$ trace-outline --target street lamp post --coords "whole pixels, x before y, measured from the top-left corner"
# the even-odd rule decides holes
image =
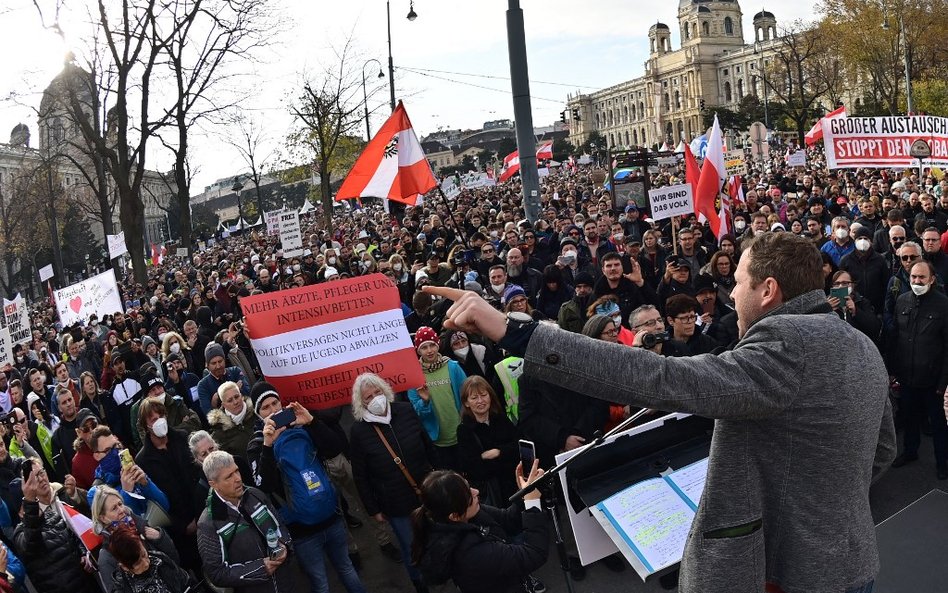
[[[379,73],[377,78],[383,78],[384,74],[381,63],[376,59],[373,58],[366,61],[363,66],[362,73],[362,81],[364,100],[364,107],[366,131],[366,138],[367,142],[371,140],[371,134],[369,116],[369,112],[367,104],[367,96],[365,74],[365,67],[370,63],[375,62],[379,67]]]
[[[387,32],[388,54],[389,85],[390,95],[390,107],[393,112],[396,106],[394,75],[394,69],[392,53],[391,23],[390,10],[390,0],[386,0]],[[410,9],[406,17],[408,21],[414,21],[418,16],[413,7],[413,0],[410,0]]]
[[[242,209],[241,202],[241,191],[244,185],[239,181],[239,177],[235,176],[234,180],[234,184],[232,188],[236,195],[238,211],[238,229],[242,231],[243,229]]]
[[[907,114],[914,114],[914,104],[911,80],[910,60],[908,50],[908,43],[903,16],[901,14],[898,16],[899,24],[899,43],[903,54],[904,72],[906,92],[906,96]],[[882,28],[887,31],[889,30],[888,16],[884,16]]]
[[[759,56],[759,67],[763,82],[764,98],[764,112],[765,126],[769,131],[769,115],[768,98],[769,94],[767,85],[766,70],[763,57],[762,46],[760,40],[756,40],[754,46],[754,53]]]

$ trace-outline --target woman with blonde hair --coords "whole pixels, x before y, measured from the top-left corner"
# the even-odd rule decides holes
[[[193,357],[191,350],[187,342],[181,334],[175,331],[169,331],[164,336],[161,347],[162,360],[167,361],[169,354],[178,354],[185,363],[187,370],[194,372]]]

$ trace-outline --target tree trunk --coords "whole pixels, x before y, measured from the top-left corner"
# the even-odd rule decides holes
[[[328,170],[327,163],[321,163],[320,172],[320,179],[321,199],[323,210],[324,220],[327,230],[332,220],[333,208],[333,202],[331,192],[330,179],[330,175]]]
[[[120,217],[133,267],[135,283],[146,284],[147,280],[147,271],[144,259],[144,233],[142,217],[144,212],[144,206],[140,197],[134,193],[131,187],[120,187],[121,212]]]

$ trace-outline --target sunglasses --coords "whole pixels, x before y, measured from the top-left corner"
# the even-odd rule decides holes
[[[905,262],[915,260],[913,259],[918,259],[919,256],[909,255],[902,255],[901,257],[900,255],[900,260]]]

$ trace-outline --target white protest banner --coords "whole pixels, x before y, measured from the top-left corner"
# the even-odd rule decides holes
[[[461,175],[461,187],[467,189],[474,189],[495,186],[496,182],[494,178],[489,175],[485,172],[470,172]]]
[[[0,370],[8,365],[12,365],[13,361],[12,346],[12,342],[8,330],[4,327],[0,327]]]
[[[457,184],[456,178],[452,176],[445,179],[440,186],[442,191],[447,198],[452,199],[456,198],[460,194],[461,188]]]
[[[909,168],[917,166],[918,162],[910,153],[912,143],[920,138],[925,140],[931,145],[931,157],[925,160],[927,164],[933,166],[948,166],[948,118],[928,116],[889,116],[881,117],[822,118],[823,138],[828,169],[853,168]]]
[[[44,282],[53,277],[54,272],[52,264],[48,264],[50,265],[45,266],[39,270],[40,281]]]
[[[651,214],[651,218],[655,221],[683,215],[694,213],[692,185],[687,184],[668,186],[648,191]]]
[[[280,241],[284,251],[293,250],[302,248],[302,236],[300,228],[299,216],[296,211],[289,211],[280,213]]]
[[[176,249],[176,255],[179,257],[185,257],[185,259],[188,255],[188,250],[189,249],[180,247]]]
[[[425,379],[403,317],[397,287],[381,273],[247,297],[240,300],[252,346],[265,379],[274,385],[284,402],[297,401],[311,410],[343,405],[351,401],[351,388],[357,376],[365,372],[377,373],[397,391],[423,386]]]
[[[64,288],[55,291],[55,300],[61,323],[66,326],[82,321],[86,321],[94,312],[100,319],[106,314],[111,315],[124,310],[114,273],[112,269],[105,272]]]
[[[806,167],[806,150],[799,150],[789,155],[787,162],[788,167]]]
[[[125,240],[124,231],[114,235],[107,235],[107,240],[110,260],[121,256],[128,252]]]
[[[3,299],[4,307],[4,324],[9,334],[12,345],[29,342],[32,336],[29,312],[24,298],[18,293],[13,300]]]
[[[271,236],[278,236],[280,233],[280,215],[285,211],[282,209],[280,210],[270,211],[265,213],[265,217],[267,230],[267,234]]]

